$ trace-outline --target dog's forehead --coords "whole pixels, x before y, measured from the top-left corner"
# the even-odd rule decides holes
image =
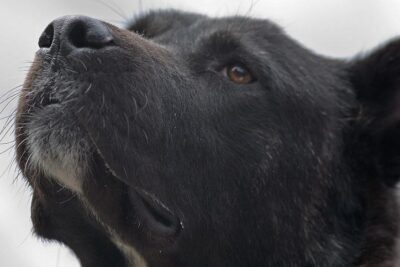
[[[221,33],[228,35],[239,37],[242,39],[254,39],[267,38],[271,36],[275,38],[283,33],[279,26],[268,20],[264,19],[258,19],[242,16],[232,16],[217,18],[213,18],[206,16],[193,13],[182,12],[173,10],[165,11],[154,11],[136,18],[132,20],[127,29],[138,33],[159,43],[177,46],[183,49],[196,47],[197,44],[217,36]]]

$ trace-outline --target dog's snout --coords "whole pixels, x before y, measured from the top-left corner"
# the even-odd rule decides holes
[[[99,49],[104,47],[113,45],[113,36],[107,26],[102,22],[98,20],[83,16],[66,16],[55,20],[48,25],[40,37],[38,43],[40,48],[50,48],[54,46],[58,46],[61,53],[67,54],[72,51],[80,48]]]

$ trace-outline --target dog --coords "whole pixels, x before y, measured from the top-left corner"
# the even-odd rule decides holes
[[[35,233],[42,238],[59,241],[72,249],[84,267],[238,267],[249,266],[312,267],[392,267],[396,266],[396,239],[399,224],[396,188],[400,172],[400,40],[393,40],[368,53],[347,60],[322,57],[307,49],[291,38],[278,26],[268,20],[236,16],[219,18],[173,10],[155,10],[138,17],[123,29],[86,16],[68,16],[53,20],[39,38],[39,48],[21,92],[16,122],[17,160],[25,178],[33,189],[32,216]]]

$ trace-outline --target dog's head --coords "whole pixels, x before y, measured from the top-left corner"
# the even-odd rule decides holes
[[[171,11],[149,12],[122,29],[87,17],[70,16],[57,19],[46,28],[39,40],[40,47],[22,92],[16,124],[18,160],[25,176],[34,189],[32,215],[36,231],[41,236],[62,241],[72,248],[85,266],[354,266],[366,261],[366,256],[379,247],[383,261],[391,255],[394,241],[389,238],[396,233],[392,189],[399,175],[399,99],[400,42],[395,41],[369,55],[350,61],[326,59],[305,49],[270,21],[238,17],[215,19],[200,15]]]

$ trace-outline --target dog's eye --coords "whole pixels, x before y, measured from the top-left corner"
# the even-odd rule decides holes
[[[247,68],[241,64],[235,64],[227,66],[223,70],[223,74],[227,77],[233,82],[239,84],[248,84],[254,82],[255,80],[253,76]]]

